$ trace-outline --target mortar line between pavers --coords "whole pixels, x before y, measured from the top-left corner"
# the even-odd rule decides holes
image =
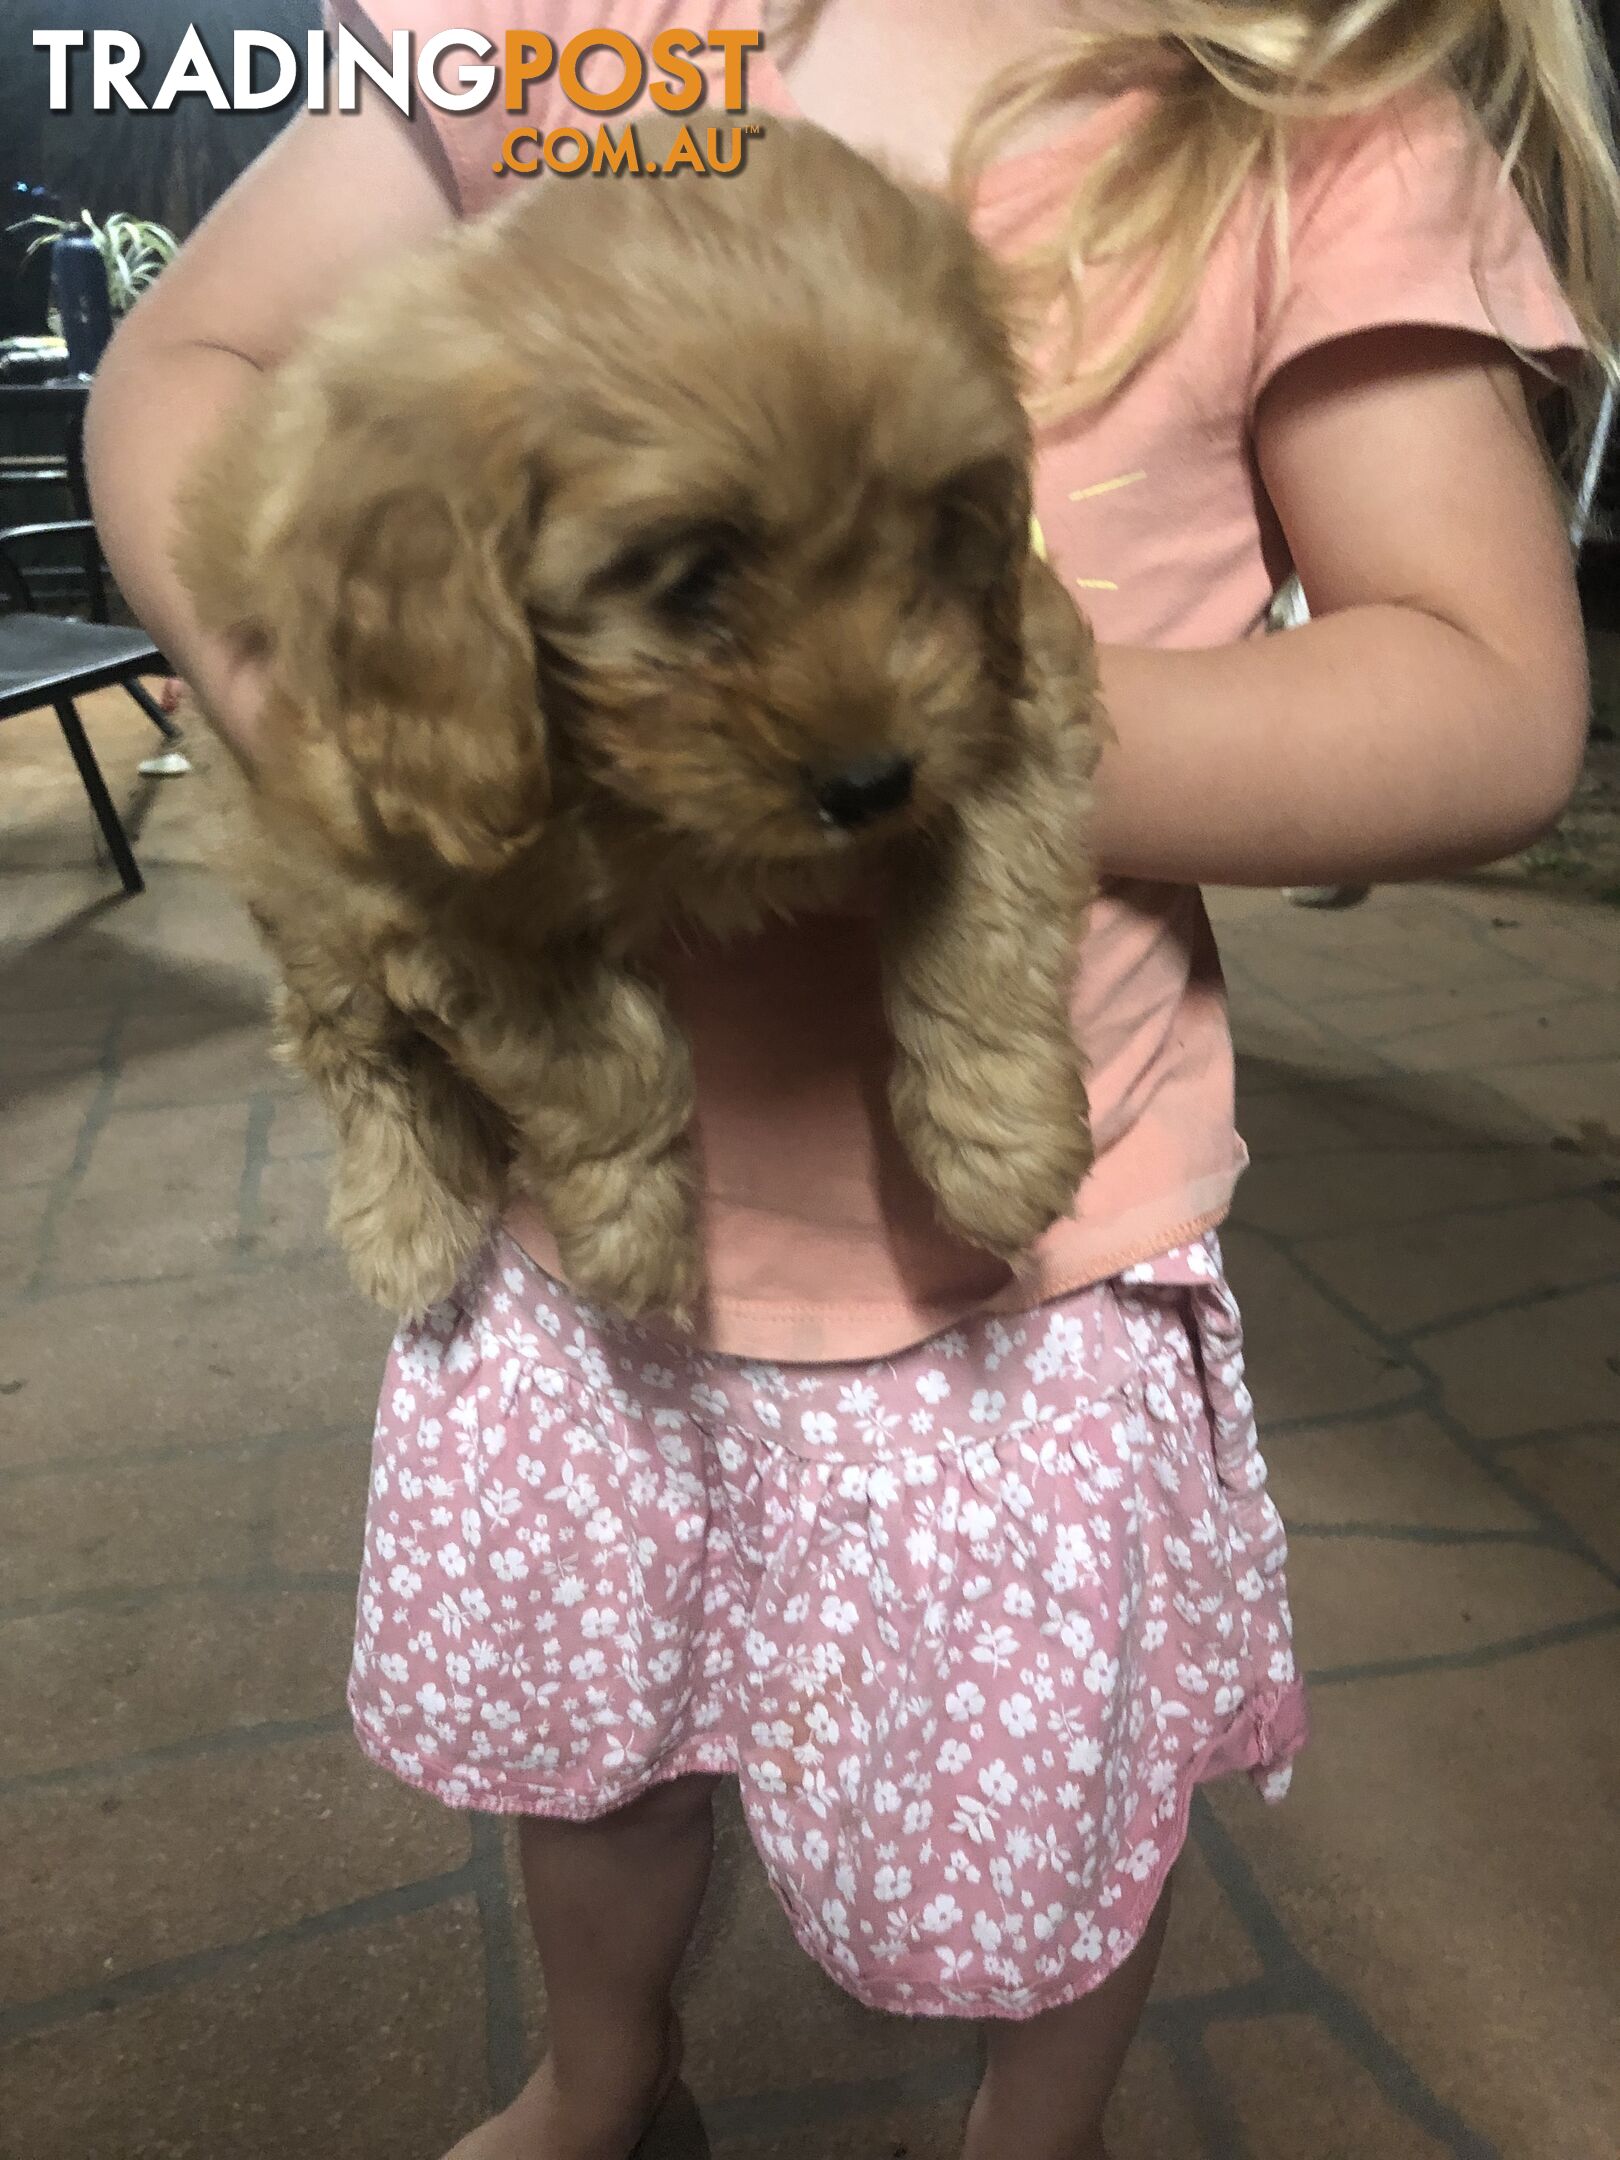
[[[1411,1214],[1384,1217],[1346,1229],[1309,1229],[1292,1231],[1246,1218],[1233,1217],[1236,1226],[1258,1235],[1283,1239],[1309,1248],[1361,1238],[1382,1239],[1386,1234],[1426,1223],[1470,1223],[1495,1220],[1530,1208],[1556,1205],[1566,1201],[1583,1201],[1606,1209],[1613,1198],[1607,1176],[1585,1184],[1567,1186],[1533,1195],[1519,1195],[1496,1201],[1464,1202],[1438,1208],[1426,1206]],[[1476,1152],[1500,1155],[1519,1148],[1532,1155],[1547,1152],[1535,1143],[1487,1143]],[[1333,1150],[1334,1159],[1363,1152],[1380,1156],[1413,1151],[1424,1155],[1464,1152],[1441,1149],[1412,1151],[1395,1149]]]
[[[1490,952],[1496,957],[1502,957],[1501,949],[1492,942],[1488,923],[1467,910],[1458,909],[1456,918],[1466,924],[1469,937],[1479,948]],[[1527,961],[1522,964],[1550,980],[1563,986],[1584,988],[1589,994],[1601,995],[1600,991],[1592,993],[1590,984],[1579,985],[1544,963],[1531,963]],[[1582,929],[1574,932],[1583,945],[1600,944],[1602,940],[1589,938]]]
[[[1289,1520],[1286,1532],[1291,1543],[1300,1539],[1361,1540],[1410,1543],[1438,1547],[1461,1547],[1479,1545],[1518,1545],[1563,1551],[1562,1541],[1545,1529],[1492,1527],[1475,1529],[1372,1521],[1350,1521],[1305,1523]]]
[[[255,1752],[348,1732],[352,1722],[346,1709],[309,1719],[266,1721],[254,1726],[230,1728],[80,1764],[66,1765],[47,1770],[16,1772],[0,1778],[0,1800],[30,1793],[92,1784],[187,1762]]]
[[[101,1077],[76,1136],[74,1152],[67,1168],[52,1183],[54,1189],[34,1237],[35,1264],[33,1273],[13,1303],[29,1304],[45,1293],[60,1220],[89,1167],[97,1139],[109,1119],[120,1074],[119,1045],[129,1008],[121,1005],[108,1021],[96,1063]]]
[[[1408,1347],[1413,1347],[1438,1334],[1517,1311],[1530,1311],[1539,1306],[1555,1303],[1562,1298],[1609,1288],[1620,1288],[1620,1270],[1608,1270],[1602,1274],[1462,1309],[1435,1320],[1422,1323],[1397,1338]]]
[[[237,1204],[238,1222],[234,1241],[238,1263],[253,1256],[255,1242],[262,1228],[261,1184],[268,1157],[268,1144],[274,1113],[274,1099],[262,1089],[248,1097],[246,1128],[243,1141],[243,1157]]]
[[[226,1269],[212,1264],[185,1270],[104,1278],[88,1278],[44,1284],[38,1290],[28,1289],[0,1304],[0,1313],[10,1307],[38,1307],[66,1298],[134,1288],[161,1287],[179,1288],[218,1281],[227,1273],[232,1282],[303,1268],[333,1257],[336,1249],[328,1239],[305,1246],[260,1256],[240,1255]]]
[[[1428,1413],[1477,1470],[1518,1505],[1523,1513],[1555,1534],[1564,1551],[1583,1562],[1609,1584],[1620,1587],[1620,1574],[1577,1531],[1564,1515],[1529,1488],[1449,1409],[1442,1380],[1416,1347],[1398,1339],[1366,1315],[1319,1274],[1288,1239],[1274,1233],[1250,1231],[1284,1259],[1306,1285],[1393,1361],[1432,1391]]]
[[[217,1593],[233,1596],[257,1592],[354,1591],[358,1580],[358,1562],[354,1570],[277,1571],[273,1568],[121,1588],[90,1589],[57,1597],[19,1600],[0,1607],[0,1625],[79,1612],[135,1614],[171,1598]]]
[[[146,1450],[136,1449],[94,1454],[65,1461],[57,1460],[0,1465],[0,1486],[12,1482],[82,1475],[102,1469],[168,1465],[183,1461],[198,1463],[239,1459],[244,1461],[309,1446],[348,1442],[359,1452],[370,1449],[370,1432],[363,1427],[348,1425],[339,1427],[294,1429],[226,1442],[202,1441]]]
[[[1454,1652],[1442,1652],[1307,1671],[1307,1687],[1322,1687],[1417,1676],[1437,1672],[1481,1669],[1620,1630],[1620,1607],[1601,1614]]]
[[[1563,976],[1544,962],[1533,962],[1505,950],[1492,941],[1488,925],[1466,910],[1448,907],[1448,914],[1463,927],[1467,940],[1479,950],[1488,954],[1507,973],[1516,969],[1525,978],[1538,982],[1546,980],[1575,991],[1578,996],[1600,995],[1588,982]],[[1408,980],[1397,987],[1420,992],[1433,986]],[[1250,975],[1248,979],[1256,990],[1267,991],[1267,986],[1258,977]],[[1285,993],[1268,991],[1273,996],[1292,1006],[1294,1000]],[[1353,960],[1358,956],[1347,942],[1343,957]],[[1296,1008],[1296,1017],[1309,1018],[1310,1012]]]
[[[1551,982],[1555,988],[1571,992],[1554,1010],[1561,1011],[1567,1004],[1602,1002],[1602,993],[1588,986],[1583,992],[1562,979],[1550,978],[1535,970],[1517,973],[1505,973],[1498,984],[1488,977],[1458,988],[1488,989],[1525,983],[1536,990]],[[1411,1028],[1391,1031],[1403,1039],[1428,1033],[1459,1024],[1482,1024],[1515,1018],[1526,1008],[1506,1008],[1491,1013],[1452,1013],[1440,1019]],[[1356,991],[1333,996],[1327,1001],[1332,1010],[1350,1010],[1392,995],[1434,999],[1437,994],[1432,987],[1407,985],[1394,991]]]
[[[1318,1435],[1328,1438],[1358,1424],[1392,1417],[1425,1414],[1429,1409],[1433,1392],[1432,1385],[1421,1383],[1409,1395],[1382,1402],[1371,1408],[1359,1407],[1290,1418],[1261,1418],[1262,1437],[1309,1438]]]
[[[37,2001],[0,2009],[0,2041],[9,2040],[166,1993],[196,1982],[230,1975],[259,1956],[420,1912],[472,1891],[471,1867],[467,1866],[390,1889],[258,1934],[241,1942],[185,1954]]]
[[[1553,1444],[1592,1440],[1607,1444],[1620,1443],[1620,1423],[1612,1421],[1590,1421],[1566,1426],[1543,1428],[1490,1443],[1493,1453],[1515,1453]]]
[[[1163,2030],[1158,2033],[1193,2120],[1205,2160],[1249,2160],[1250,2147],[1224,2079],[1209,2056],[1200,2022],[1160,2019]],[[1154,2013],[1150,2004],[1148,2018]]]
[[[1504,2160],[1498,2149],[1437,2094],[1349,1991],[1333,1981],[1300,1949],[1239,1848],[1201,1794],[1195,1797],[1191,1829],[1203,1860],[1249,1938],[1267,1976],[1277,1982],[1289,2007],[1315,2017],[1330,2036],[1367,2072],[1387,2102],[1446,2147],[1453,2160]]]

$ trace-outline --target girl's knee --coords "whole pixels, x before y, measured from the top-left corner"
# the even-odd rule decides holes
[[[598,1837],[639,1832],[672,1837],[707,1822],[719,1777],[706,1775],[690,1775],[664,1781],[609,1812],[580,1821],[531,1816],[520,1819],[519,1840],[528,1850],[593,1834]]]
[[[675,1830],[709,1818],[714,1794],[722,1780],[716,1775],[692,1774],[664,1781],[654,1786],[604,1820]]]

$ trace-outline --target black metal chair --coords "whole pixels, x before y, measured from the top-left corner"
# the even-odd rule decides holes
[[[0,720],[48,705],[54,710],[126,894],[142,892],[144,883],[77,708],[77,700],[90,692],[115,685],[125,689],[172,747],[182,733],[140,683],[139,675],[165,672],[166,664],[157,646],[141,630],[108,621],[108,582],[93,522],[87,514],[0,528]],[[79,553],[91,620],[40,612],[24,551],[42,542],[68,544]],[[0,401],[13,397],[49,398],[67,419],[65,478],[71,498],[89,508],[83,481],[82,434],[85,393],[82,385],[0,388]]]

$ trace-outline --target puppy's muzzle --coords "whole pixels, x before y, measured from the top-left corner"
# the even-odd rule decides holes
[[[904,808],[911,799],[915,775],[914,762],[908,757],[891,754],[864,758],[815,782],[814,793],[821,821],[828,826],[846,832],[856,831]]]

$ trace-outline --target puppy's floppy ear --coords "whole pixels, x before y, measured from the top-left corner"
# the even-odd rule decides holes
[[[265,566],[282,592],[267,595],[282,678],[318,730],[341,749],[382,825],[395,835],[417,839],[451,865],[481,873],[497,869],[536,836],[550,793],[532,635],[523,604],[523,580],[535,524],[533,476],[519,457],[496,462],[471,450],[458,462],[441,416],[419,431],[395,422],[342,431],[322,462],[307,471],[300,501],[280,523]]]
[[[1019,457],[997,454],[972,463],[954,477],[945,496],[945,544],[958,572],[971,578],[983,591],[989,663],[993,678],[1013,696],[1022,691],[1024,674],[1023,606],[1025,572],[1032,545],[1032,505],[1027,470]]]

